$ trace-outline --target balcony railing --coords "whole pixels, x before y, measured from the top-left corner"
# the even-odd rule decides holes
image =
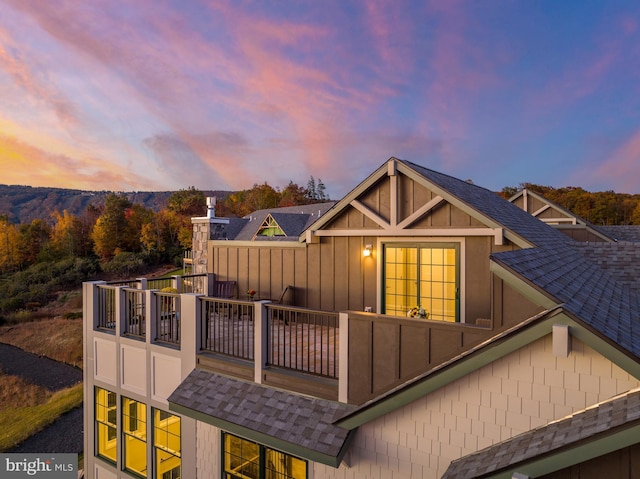
[[[338,346],[339,340],[338,313],[297,308],[272,304],[267,304],[268,332],[268,364],[272,366],[294,370],[325,377],[332,378],[338,378]]]
[[[142,339],[144,339],[146,335],[145,316],[145,291],[138,289],[124,288],[123,293],[126,305],[124,323],[125,321],[124,331],[125,335]]]
[[[201,303],[202,332],[201,336],[202,342],[200,346],[200,350],[211,352],[241,359],[254,361],[254,314],[257,303],[248,301],[224,300],[217,298],[202,298]]]
[[[116,288],[112,286],[100,285],[97,291],[97,329],[116,330]]]
[[[177,293],[163,292],[154,292],[154,298],[156,303],[155,312],[155,342],[165,343],[173,345],[180,345],[180,317],[181,313],[180,302],[180,295]]]

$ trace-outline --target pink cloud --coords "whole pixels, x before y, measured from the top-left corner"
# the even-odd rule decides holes
[[[61,154],[51,153],[11,137],[0,135],[0,177],[3,183],[39,186],[51,186],[95,190],[111,189],[115,190],[134,189],[153,189],[158,187],[144,177],[137,175],[131,171],[114,169],[110,163],[99,158],[86,157],[74,158]]]
[[[605,161],[601,162],[599,166],[590,174],[583,172],[583,176],[589,176],[588,181],[615,185],[615,190],[621,192],[637,192],[638,188],[638,183],[637,179],[640,178],[640,130],[638,130],[623,144],[613,151]]]

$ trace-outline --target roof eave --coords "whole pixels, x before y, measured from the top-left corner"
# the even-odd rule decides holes
[[[204,423],[209,424],[225,431],[284,452],[291,455],[337,468],[339,467],[355,432],[350,430],[340,450],[335,456],[301,446],[260,432],[204,413],[181,405],[170,401],[169,404],[169,410]]]

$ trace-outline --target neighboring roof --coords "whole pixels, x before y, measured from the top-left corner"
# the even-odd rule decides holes
[[[636,389],[571,415],[565,418],[535,429],[452,462],[441,479],[460,479],[506,477],[511,478],[514,471],[533,477],[538,477],[631,445],[640,442],[640,390]]]
[[[590,256],[590,252],[594,250],[581,247],[578,241],[572,245],[564,244],[556,247],[536,248],[499,253],[491,255],[492,261],[516,273],[529,282],[554,297],[557,304],[563,303],[565,309],[628,352],[640,359],[640,302],[637,294],[627,285],[617,279],[615,275],[598,265]]]
[[[227,431],[294,455],[336,467],[340,464],[350,437],[350,431],[332,424],[335,418],[348,412],[353,407],[345,404],[288,392],[202,370],[195,369],[168,398],[171,410],[221,428]]]
[[[618,241],[640,242],[640,225],[612,225],[608,226],[592,226],[596,229],[600,231],[610,237]]]
[[[297,241],[299,236],[309,225],[317,220],[334,206],[335,202],[327,202],[304,205],[258,210],[251,213],[242,218],[242,228],[235,232],[233,236],[230,234],[227,238],[231,240],[246,241],[258,240],[261,241],[278,241],[280,240]],[[265,221],[270,216],[273,218],[285,234],[285,236],[264,237],[256,236]]]
[[[518,192],[509,199],[509,202],[515,203],[518,198],[528,195],[536,199],[541,203],[545,204],[547,208],[551,208],[557,212],[563,217],[572,219],[574,225],[579,225],[598,237],[599,237],[606,241],[615,241],[615,238],[608,231],[596,227],[588,221],[569,210],[535,192],[525,188]],[[562,223],[555,226],[561,228],[567,225]],[[549,222],[544,218],[535,217],[544,222]],[[534,216],[535,212],[530,214]]]

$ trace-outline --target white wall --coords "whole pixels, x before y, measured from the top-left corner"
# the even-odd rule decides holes
[[[561,418],[618,394],[639,386],[640,382],[587,346],[573,338],[571,354],[567,358],[553,356],[551,334],[403,408],[360,427],[350,450],[350,468],[343,465],[338,469],[314,463],[311,478],[361,479],[375,477],[394,479],[414,478],[418,479],[439,478],[453,460],[557,419]]]

